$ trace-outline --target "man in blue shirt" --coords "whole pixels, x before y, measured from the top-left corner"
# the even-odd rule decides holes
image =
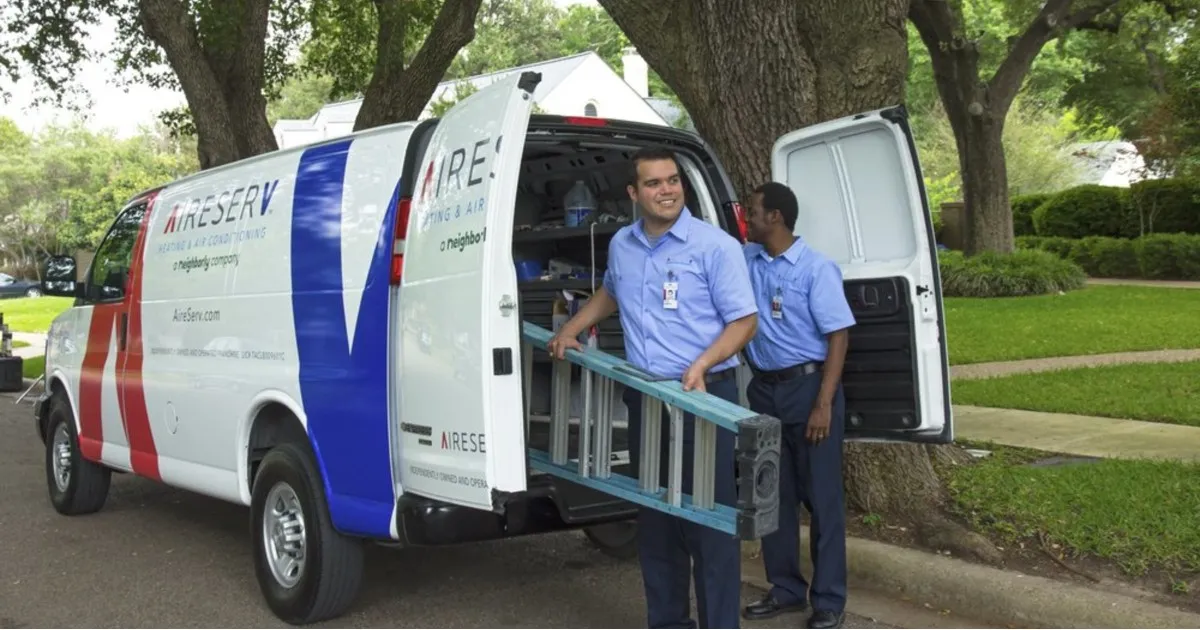
[[[700,390],[736,403],[738,396],[735,374],[738,353],[755,333],[758,310],[750,287],[745,258],[738,241],[720,229],[691,215],[685,204],[685,195],[677,162],[669,149],[644,149],[633,155],[634,174],[628,193],[641,209],[642,218],[618,231],[610,242],[604,284],[574,318],[564,324],[549,345],[551,354],[561,359],[568,348],[580,349],[578,335],[619,309],[628,361],[648,373],[681,380],[684,390]],[[648,628],[695,627],[690,613],[689,576],[694,571],[700,628],[735,628],[739,626],[740,589],[740,542],[733,536],[652,509],[641,509],[638,520],[638,548],[647,600]],[[730,431],[717,430],[715,501],[733,507],[736,503],[734,436]],[[626,387],[623,398],[629,412],[628,432],[634,476],[640,461],[642,394]],[[666,482],[670,428],[669,415],[663,408],[660,479]],[[683,453],[691,454],[694,440],[694,416],[684,415]],[[691,457],[684,457],[683,492],[691,493],[692,473]]]
[[[782,421],[779,528],[762,540],[762,554],[771,591],[761,600],[746,607],[743,615],[748,619],[765,619],[790,610],[806,610],[810,599],[814,611],[807,622],[810,628],[839,627],[843,620],[847,577],[842,462],[844,427],[844,397],[841,378],[848,341],[848,328],[856,324],[844,292],[840,267],[794,235],[799,207],[794,193],[784,184],[772,182],[760,186],[752,195],[747,217],[749,245],[744,248],[760,316],[758,332],[745,349],[753,376],[747,392],[751,408],[756,412],[777,417]],[[802,501],[811,515],[810,539],[814,573],[811,589],[800,572],[798,506]]]

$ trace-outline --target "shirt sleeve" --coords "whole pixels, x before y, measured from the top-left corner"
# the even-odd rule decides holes
[[[731,237],[720,239],[712,258],[711,270],[708,275],[709,289],[718,313],[727,324],[751,314],[757,313],[757,306],[753,292],[745,252],[741,244]]]
[[[615,267],[617,259],[615,250],[616,248],[616,238],[622,235],[619,231],[616,236],[609,243],[608,250],[607,265],[603,277],[602,286],[615,301],[617,296],[616,289]]]
[[[856,322],[845,295],[841,270],[835,262],[827,259],[816,264],[814,270],[808,298],[809,309],[814,322],[821,333],[825,335],[853,326]]]

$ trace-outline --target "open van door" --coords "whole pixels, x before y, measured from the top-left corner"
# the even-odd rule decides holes
[[[511,251],[516,190],[534,90],[542,76],[527,72],[501,79],[460,101],[438,122],[418,165],[405,245],[402,280],[397,301],[400,347],[398,367],[401,464],[399,476],[403,491],[457,505],[503,512],[506,494],[526,490],[526,453],[520,370],[515,368],[521,345],[517,282]]]
[[[843,273],[845,292],[857,322],[851,330],[844,376],[847,439],[945,443],[953,440],[944,315],[935,237],[915,148],[904,108],[897,107],[845,117],[791,132],[778,139],[772,151],[772,178],[789,186],[799,199],[799,215],[795,231],[807,244],[839,263]]]

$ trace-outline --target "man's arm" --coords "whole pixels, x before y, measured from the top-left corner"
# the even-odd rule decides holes
[[[826,359],[824,363],[822,380],[816,403],[817,407],[831,410],[835,393],[842,376],[848,343],[848,329],[841,329],[826,335],[829,345]]]
[[[808,306],[813,320],[820,332],[826,336],[828,343],[820,389],[811,414],[805,436],[816,443],[828,436],[835,393],[841,380],[848,346],[848,329],[856,323],[846,297],[840,268],[833,261],[825,260],[817,264],[808,295]]]
[[[708,370],[740,351],[753,337],[757,331],[758,313],[744,252],[735,239],[730,238],[722,240],[713,253],[708,270],[708,283],[713,302],[726,325],[716,340],[694,361],[692,366],[684,376],[684,390],[695,388],[703,390],[703,376]]]

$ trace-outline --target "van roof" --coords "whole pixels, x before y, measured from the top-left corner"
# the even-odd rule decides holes
[[[635,135],[646,138],[707,146],[697,133],[688,130],[643,122],[604,118],[556,115],[552,114],[531,114],[529,126],[548,131],[578,131],[582,129],[604,129],[611,132]],[[367,137],[407,127],[415,127],[423,121],[401,121],[357,131],[304,145],[271,151],[195,172],[145,189],[131,196],[122,207],[132,204],[169,186],[187,182],[199,177],[248,165],[273,157],[292,154],[346,139]],[[428,120],[437,121],[441,119],[434,118]]]

